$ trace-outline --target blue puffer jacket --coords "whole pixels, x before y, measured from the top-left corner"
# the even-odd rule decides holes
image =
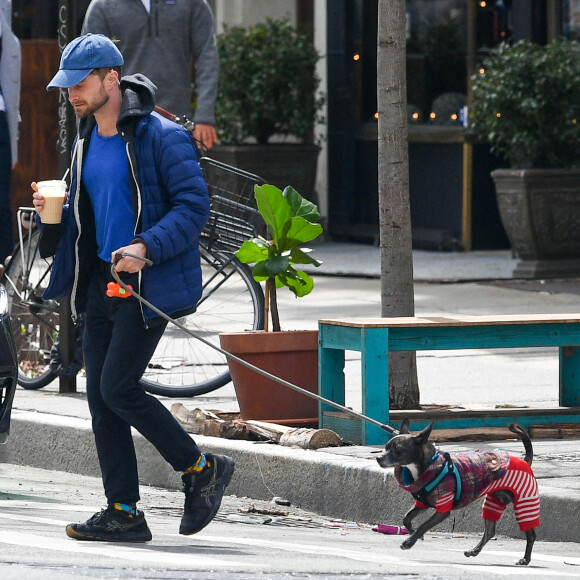
[[[155,93],[155,86],[143,75],[133,75],[122,78],[123,103],[117,126],[119,133],[125,141],[132,184],[133,204],[136,219],[134,234],[145,242],[154,265],[141,271],[140,292],[148,301],[167,314],[177,316],[193,311],[202,294],[199,246],[199,237],[209,215],[209,200],[207,190],[190,136],[185,129],[153,112]],[[56,251],[50,282],[44,294],[45,298],[57,299],[70,295],[72,312],[75,317],[85,309],[87,287],[97,258],[94,218],[89,197],[81,181],[83,160],[95,122],[94,117],[81,120],[73,152],[69,195],[64,210],[59,243]],[[143,313],[146,326],[157,316],[146,307]],[[42,237],[55,235],[46,228]]]

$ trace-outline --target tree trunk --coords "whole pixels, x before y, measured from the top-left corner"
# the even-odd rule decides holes
[[[406,19],[405,0],[379,0],[377,63],[379,216],[381,259],[381,291],[382,317],[414,316],[412,237],[410,213],[406,77]],[[415,351],[392,353],[389,359],[389,391],[390,407],[394,409],[406,409],[419,408],[419,392],[417,379]]]

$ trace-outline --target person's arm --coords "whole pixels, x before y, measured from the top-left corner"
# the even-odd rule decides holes
[[[216,143],[218,138],[216,128],[211,125],[196,123],[194,128],[193,135],[197,142],[201,143],[201,147],[204,149],[209,149]]]
[[[159,145],[160,155],[158,165],[160,180],[168,196],[170,209],[158,222],[148,229],[138,234],[136,238],[144,241],[144,248],[154,265],[174,257],[192,245],[199,243],[199,236],[209,217],[209,198],[206,185],[198,163],[190,136],[183,128],[167,131]],[[129,265],[126,261],[123,265]]]
[[[62,235],[62,224],[43,224],[39,216],[44,206],[44,197],[38,191],[36,182],[32,182],[31,185],[33,192],[33,204],[37,213],[36,216],[36,222],[41,231],[38,249],[40,257],[44,259],[55,255]],[[63,222],[68,208],[63,206]]]
[[[193,48],[193,57],[195,62],[197,98],[197,105],[194,119],[197,125],[208,125],[215,128],[215,117],[214,108],[217,91],[219,72],[219,64],[215,32],[215,23],[212,13],[206,1],[195,2],[196,7],[192,12],[192,18],[190,22],[190,41]]]

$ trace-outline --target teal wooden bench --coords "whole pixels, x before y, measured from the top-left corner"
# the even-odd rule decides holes
[[[414,430],[424,427],[430,419],[435,419],[437,428],[446,429],[453,428],[502,427],[515,420],[526,427],[537,424],[580,423],[580,314],[535,315],[420,317],[375,318],[371,319],[356,318],[319,321],[319,395],[341,405],[345,404],[345,381],[344,374],[345,350],[361,352],[361,413],[384,424],[398,425],[405,415],[411,418]],[[388,353],[393,351],[449,350],[462,349],[517,348],[522,347],[559,347],[559,407],[538,409],[518,408],[468,411],[460,409],[428,413],[423,411],[389,412],[388,384],[389,374]],[[384,444],[389,435],[377,426],[342,413],[327,404],[319,403],[319,427],[333,430],[354,443],[366,445]]]

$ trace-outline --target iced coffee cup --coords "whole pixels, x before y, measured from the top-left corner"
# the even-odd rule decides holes
[[[36,183],[39,192],[44,198],[44,206],[40,214],[41,221],[46,224],[57,224],[61,222],[63,205],[66,198],[66,189],[67,185],[65,181],[59,180],[49,180],[47,181],[40,181]]]

